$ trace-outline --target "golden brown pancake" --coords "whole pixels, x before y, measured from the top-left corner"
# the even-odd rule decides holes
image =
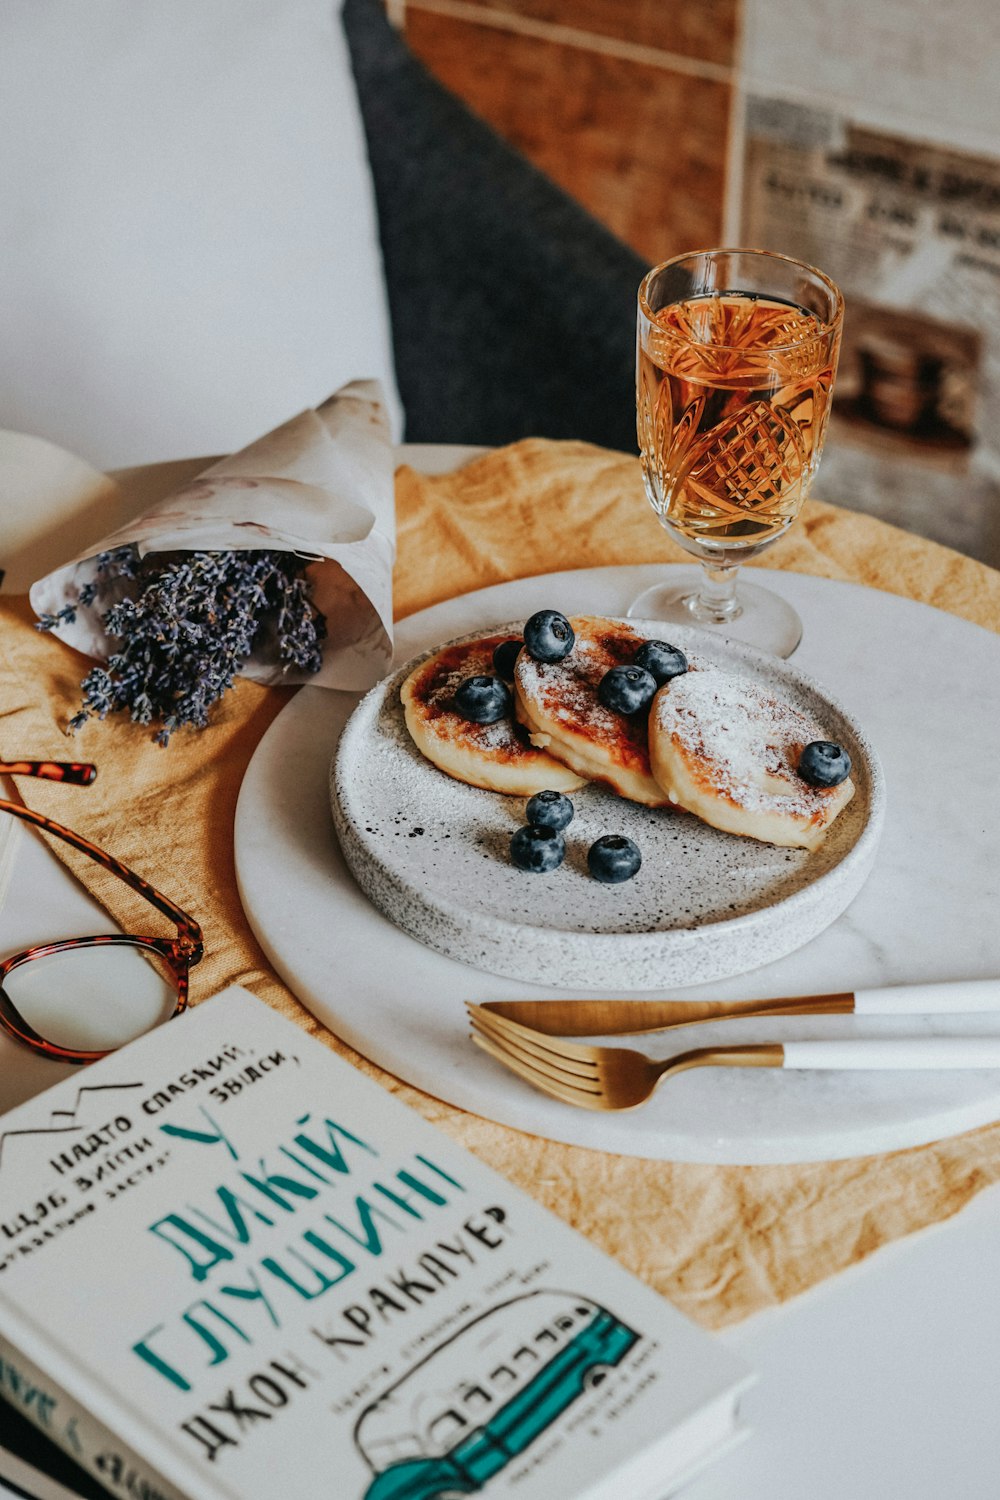
[[[413,670],[402,685],[401,694],[407,728],[420,751],[446,774],[471,785],[512,795],[531,796],[542,790],[573,791],[582,785],[584,780],[542,750],[533,748],[521,727],[509,716],[490,724],[472,723],[453,708],[454,691],[466,677],[493,674],[492,651],[508,635],[492,635],[473,641],[444,647]]]
[[[834,788],[813,788],[798,776],[796,768],[805,743],[831,738],[819,724],[777,696],[770,687],[704,663],[691,662],[691,670],[665,684],[654,698],[649,717],[649,745],[653,773],[669,799],[714,827],[783,847],[816,848],[834,819],[855,793],[850,778]]]
[[[545,750],[585,779],[604,782],[625,798],[651,806],[668,805],[670,798],[652,776],[648,748],[646,714],[622,715],[603,706],[596,695],[601,678],[612,667],[631,664],[640,645],[650,636],[625,620],[585,616],[570,619],[577,640],[568,656],[556,664],[537,663],[522,649],[515,667],[515,711],[534,745]]]

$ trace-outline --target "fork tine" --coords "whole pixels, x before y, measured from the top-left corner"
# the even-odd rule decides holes
[[[525,1025],[491,1013],[467,1001],[466,1006],[471,1022],[487,1034],[510,1042],[540,1058],[558,1062],[566,1071],[577,1072],[584,1076],[591,1075],[600,1059],[600,1049],[591,1046],[566,1042],[535,1031]]]
[[[472,1032],[472,1042],[505,1067],[542,1092],[562,1102],[593,1110],[604,1110],[600,1094],[592,1094],[574,1087],[568,1087],[539,1073],[535,1068],[523,1063],[515,1056],[480,1032]]]
[[[496,1046],[516,1057],[527,1067],[535,1068],[542,1075],[567,1086],[588,1089],[596,1087],[596,1071],[591,1065],[584,1071],[577,1067],[565,1067],[560,1059],[521,1043],[519,1039],[493,1034],[486,1028],[480,1027],[476,1019],[472,1018],[473,1030],[485,1036]]]
[[[548,1047],[547,1038],[535,1036],[531,1031],[516,1025],[510,1028],[498,1029],[474,1014],[470,1014],[470,1022],[473,1027],[498,1042],[515,1049],[529,1059],[535,1059],[541,1067],[549,1066],[564,1074],[577,1076],[583,1079],[593,1079],[596,1068],[596,1060],[567,1055],[558,1047]]]

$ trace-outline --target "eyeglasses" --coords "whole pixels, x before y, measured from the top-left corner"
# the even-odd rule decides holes
[[[167,939],[137,934],[107,934],[43,943],[0,961],[0,1028],[37,1054],[68,1063],[91,1063],[156,1025],[183,1012],[187,1006],[189,969],[203,957],[202,932],[196,920],[121,862],[71,830],[23,806],[0,798],[0,809],[63,840],[123,880],[177,927],[177,937]],[[42,761],[0,762],[0,772],[80,785],[90,785],[98,774],[93,764]]]

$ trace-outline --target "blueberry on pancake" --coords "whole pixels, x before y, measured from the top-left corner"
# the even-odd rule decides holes
[[[812,786],[798,772],[804,747],[829,738],[820,726],[764,683],[705,664],[667,682],[655,695],[649,717],[649,745],[653,774],[671,801],[716,828],[778,846],[816,849],[833,820],[852,798],[855,788],[848,775],[835,786]]]
[[[438,768],[459,781],[497,792],[528,797],[542,790],[571,791],[583,785],[583,778],[529,743],[527,735],[509,712],[489,722],[474,722],[455,702],[457,691],[471,678],[489,678],[494,674],[493,649],[509,637],[495,633],[477,640],[446,646],[414,668],[402,685],[401,696],[407,728],[419,750]]]
[[[650,806],[667,806],[669,798],[652,776],[648,751],[646,711],[624,713],[607,706],[599,694],[600,683],[613,668],[632,668],[636,653],[648,637],[633,622],[602,617],[581,616],[569,620],[575,638],[572,649],[562,660],[551,662],[536,660],[526,650],[519,653],[514,670],[515,713],[536,747],[544,750],[585,779],[603,782],[625,798]]]

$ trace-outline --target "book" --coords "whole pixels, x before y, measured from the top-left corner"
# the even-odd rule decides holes
[[[16,1409],[7,1403],[0,1403],[0,1497],[4,1496],[3,1483],[32,1500],[106,1500],[107,1490],[73,1462],[62,1448],[57,1447]]]
[[[741,1359],[582,1237],[318,1041],[238,987],[231,988],[0,1117],[0,1394],[114,1495],[134,1500],[263,1500],[322,1492],[342,1500],[437,1500],[469,1494],[525,1500],[660,1500],[741,1433],[739,1397],[754,1377]]]
[[[65,1500],[93,1500],[94,1495],[106,1500],[107,1491],[102,1487],[92,1487],[86,1475],[68,1485],[57,1478],[46,1468],[40,1468],[20,1457],[6,1446],[0,1445],[0,1500]],[[3,1422],[16,1414],[8,1407],[3,1414]],[[53,1450],[60,1460],[63,1456],[59,1450]]]

